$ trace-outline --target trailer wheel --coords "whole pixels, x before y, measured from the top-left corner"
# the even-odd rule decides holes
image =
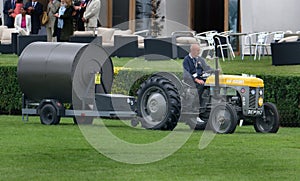
[[[46,104],[41,108],[40,113],[40,120],[42,124],[49,125],[55,125],[59,124],[60,120],[60,116],[57,115],[57,111],[55,107],[51,104]]]
[[[278,111],[276,107],[273,103],[264,103],[264,109],[263,116],[256,119],[255,124],[254,122],[254,127],[256,131],[256,132],[265,133],[277,133],[280,124],[279,121],[279,115]]]
[[[176,87],[172,82],[165,78],[161,76],[155,76],[151,77],[142,84],[137,92],[137,114],[141,121],[142,127],[147,129],[162,130],[173,130],[176,126],[180,116],[181,104],[180,97],[178,91]]]
[[[209,120],[209,125],[210,129],[216,133],[225,134],[229,134],[234,133],[235,130],[237,125],[238,115],[237,117],[237,112],[232,105],[224,103],[219,103],[221,104],[218,104],[214,107],[212,109]]]

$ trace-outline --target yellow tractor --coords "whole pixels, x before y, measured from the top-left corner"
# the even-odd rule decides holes
[[[163,72],[153,75],[141,85],[137,93],[137,114],[143,127],[150,129],[157,129],[170,130],[174,129],[179,120],[186,122],[192,129],[201,130],[207,128],[217,133],[221,133],[225,134],[234,132],[239,121],[248,120],[253,121],[256,132],[269,133],[276,133],[279,128],[279,115],[276,106],[272,103],[264,102],[264,84],[262,79],[254,77],[231,75],[219,75],[218,63],[216,61],[216,71],[204,73],[203,77],[206,81],[203,94],[201,96],[201,101],[199,102],[199,96],[194,85],[189,85],[174,75],[170,73]]]

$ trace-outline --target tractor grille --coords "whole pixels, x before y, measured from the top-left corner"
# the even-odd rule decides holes
[[[253,89],[256,93],[256,88],[250,88],[249,97],[249,108],[256,108],[256,94],[252,95],[251,92]]]

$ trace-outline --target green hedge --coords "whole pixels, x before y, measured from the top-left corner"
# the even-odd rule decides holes
[[[276,104],[280,114],[281,120],[281,125],[284,126],[300,126],[300,81],[299,77],[295,76],[277,76],[261,75],[263,76],[259,76],[264,80],[265,88],[265,101],[272,102]]]
[[[281,118],[281,126],[300,126],[300,84],[299,77],[295,77],[291,76],[287,77],[286,76],[256,75],[263,79],[265,84],[265,102],[272,102],[276,104],[280,114]],[[6,113],[10,114],[19,113],[21,108],[21,92],[17,82],[16,69],[16,66],[10,67],[0,67],[0,74],[1,78],[0,85],[0,91],[1,95],[0,100],[0,107],[1,113]],[[152,72],[139,71],[125,70],[120,70],[116,76],[115,74],[115,78],[113,86],[113,93],[117,93],[134,95],[142,81],[146,79],[148,74],[149,76]],[[182,77],[182,73],[176,73],[177,76]]]
[[[17,67],[15,66],[9,66],[5,67],[0,67],[0,96],[0,107],[1,113],[9,114],[18,113],[20,112],[21,106],[22,93],[21,92],[19,86],[17,82],[17,77],[16,73],[17,71]]]

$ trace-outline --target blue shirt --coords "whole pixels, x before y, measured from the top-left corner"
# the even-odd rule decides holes
[[[63,19],[59,18],[58,18],[58,22],[57,27],[61,29],[63,28],[63,23],[64,25]],[[59,10],[59,17],[62,15],[64,15],[64,13],[66,9],[66,7],[65,6],[61,6]]]

